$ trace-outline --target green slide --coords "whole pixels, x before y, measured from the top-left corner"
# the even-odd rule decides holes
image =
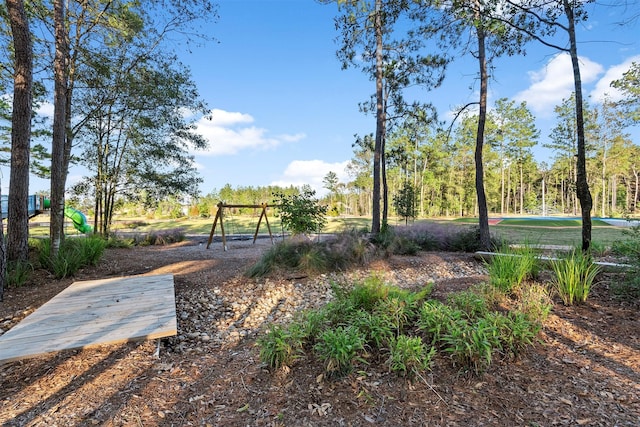
[[[92,227],[87,223],[86,216],[81,212],[73,208],[69,207],[65,207],[64,212],[65,216],[71,219],[75,228],[82,233],[87,234],[93,231]]]

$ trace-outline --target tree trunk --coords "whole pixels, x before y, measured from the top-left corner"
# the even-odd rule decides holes
[[[6,271],[6,248],[4,236],[4,225],[2,215],[0,215],[0,302],[3,302],[3,297],[5,285]],[[1,190],[0,192],[0,201],[1,199]]]
[[[581,206],[582,228],[582,251],[585,252],[590,248],[592,225],[591,219],[592,199],[588,184],[586,169],[586,154],[584,125],[583,104],[582,89],[575,31],[575,25],[572,4],[567,0],[563,0],[564,8],[568,21],[569,28],[570,48],[570,53],[572,61],[575,87],[575,99],[577,134],[577,154],[576,177],[576,192]]]
[[[66,171],[64,164],[66,139],[67,135],[66,126],[68,79],[67,59],[68,55],[68,42],[65,27],[65,2],[61,0],[54,0],[55,53],[54,64],[54,110],[51,167],[51,207],[50,222],[51,256],[56,258],[63,238]]]
[[[475,153],[475,182],[477,197],[480,238],[480,247],[485,250],[490,250],[490,235],[486,197],[484,186],[483,153],[484,134],[487,110],[487,102],[488,80],[485,47],[485,36],[481,21],[477,25],[478,49],[478,56],[480,72],[480,101],[477,133]]]
[[[376,0],[375,7],[375,18],[376,56],[376,129],[374,153],[373,176],[372,215],[372,223],[371,232],[374,236],[380,232],[380,215],[381,181],[381,154],[383,142],[384,123],[383,92],[383,54],[382,21],[381,13],[382,5],[382,0]]]
[[[32,103],[32,42],[23,0],[7,0],[6,4],[11,26],[15,57],[13,107],[12,116],[10,178],[8,204],[7,257],[8,261],[28,261],[28,209],[29,175]]]

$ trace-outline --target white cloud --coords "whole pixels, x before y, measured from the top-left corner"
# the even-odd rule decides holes
[[[54,107],[53,103],[46,101],[42,103],[41,103],[38,109],[37,114],[42,116],[47,117],[52,119],[54,114]]]
[[[242,123],[250,123],[254,122],[254,118],[251,115],[238,112],[228,112],[223,110],[217,109],[213,109],[209,117],[211,123],[216,126],[226,127]]]
[[[607,94],[612,102],[619,101],[623,97],[620,91],[610,86],[612,81],[620,79],[624,73],[630,69],[632,62],[640,62],[640,54],[627,59],[620,64],[610,67],[606,72],[603,77],[599,80],[590,94],[592,99],[597,102],[602,102]]]
[[[349,179],[346,169],[349,161],[330,163],[320,160],[294,160],[288,165],[280,179],[273,182],[270,184],[285,187],[293,185],[297,187],[308,185],[315,190],[318,197],[327,194],[328,190],[323,187],[323,179],[329,172],[333,172],[337,174],[339,182],[346,183]]]
[[[562,100],[568,98],[574,90],[573,74],[571,60],[568,54],[563,53],[555,56],[540,70],[529,72],[531,83],[529,88],[515,95],[515,100],[519,102],[526,101],[528,106],[536,113],[542,116],[550,116],[555,106],[560,104]],[[580,57],[580,66],[581,78],[583,83],[589,83],[595,81],[599,75],[603,72],[603,66],[584,57]]]
[[[214,109],[209,117],[204,117],[197,121],[197,131],[209,142],[209,148],[204,151],[197,151],[195,154],[209,156],[232,155],[244,150],[261,150],[272,149],[285,143],[297,142],[307,136],[301,133],[291,135],[287,134],[269,136],[267,129],[248,125],[254,122],[254,118],[248,114]]]

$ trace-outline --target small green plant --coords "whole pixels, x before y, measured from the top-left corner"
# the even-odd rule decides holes
[[[34,269],[31,263],[22,261],[15,261],[13,262],[8,262],[6,269],[5,284],[7,288],[16,287],[21,287],[26,283]]]
[[[417,201],[417,196],[415,187],[409,181],[405,181],[403,186],[393,198],[393,205],[399,217],[404,218],[406,226],[409,219],[414,219],[417,215],[417,211],[416,207]]]
[[[417,323],[418,329],[426,333],[431,340],[431,344],[436,344],[442,341],[443,336],[448,333],[451,326],[459,321],[464,321],[467,316],[463,311],[455,309],[436,300],[428,300],[423,303],[419,310]]]
[[[442,336],[442,340],[445,344],[444,351],[450,354],[455,363],[466,369],[471,369],[477,374],[483,371],[491,364],[494,347],[494,340],[490,339],[496,335],[495,326],[483,319],[471,324],[462,318],[461,320],[452,322],[447,332]]]
[[[358,354],[364,350],[364,345],[366,340],[364,335],[358,328],[351,326],[337,326],[339,327],[326,329],[319,337],[314,349],[322,360],[326,362],[326,372],[330,375],[341,376],[351,372],[356,361],[364,361]]]
[[[541,325],[531,322],[525,313],[511,312],[504,318],[507,319],[501,333],[501,339],[503,343],[503,347],[511,355],[515,357],[525,348],[533,344],[535,339],[541,328]]]
[[[447,304],[454,309],[464,312],[469,319],[475,319],[484,316],[489,311],[489,307],[487,301],[482,294],[477,293],[472,289],[453,293],[447,297]]]
[[[90,236],[85,238],[66,238],[62,243],[56,257],[51,257],[51,244],[50,239],[43,239],[39,242],[38,249],[38,260],[43,267],[53,273],[55,277],[59,279],[71,276],[81,268],[88,265],[96,265],[101,258],[106,247],[106,241],[98,236]]]
[[[292,366],[295,361],[301,357],[303,346],[302,334],[297,326],[292,326],[288,328],[272,324],[267,334],[259,338],[257,343],[260,348],[260,357],[262,361],[272,368],[277,369],[284,366]]]
[[[557,260],[551,263],[554,273],[553,283],[557,291],[565,305],[572,305],[575,303],[582,303],[586,301],[595,279],[600,270],[598,266],[594,264],[590,256],[586,255],[579,251],[575,251],[563,259]]]
[[[617,282],[611,284],[610,288],[613,295],[620,299],[633,300],[640,299],[640,269],[636,266],[633,270],[629,271],[624,275],[624,280]]]
[[[493,257],[490,263],[487,263],[487,267],[490,277],[490,283],[495,287],[507,294],[511,293],[522,284],[525,279],[532,277],[537,273],[537,261],[534,251],[529,247],[525,245],[525,247],[517,250],[513,250],[506,246],[502,248],[500,252]]]
[[[391,341],[389,350],[390,354],[387,363],[391,371],[403,376],[412,378],[431,367],[432,359],[437,350],[431,346],[428,350],[420,337],[411,337],[404,335],[399,335],[397,338]]]
[[[349,323],[360,330],[364,335],[367,344],[374,348],[382,348],[390,343],[394,336],[394,330],[385,317],[362,310],[358,310],[349,317]]]
[[[545,286],[535,283],[531,283],[520,287],[517,294],[516,305],[517,310],[525,315],[533,323],[541,325],[546,321],[553,307],[553,301],[549,293],[549,291]]]
[[[315,197],[315,191],[309,188],[305,188],[299,195],[287,195],[280,193],[274,193],[275,200],[275,204],[279,205],[280,216],[282,225],[294,235],[311,233],[320,231],[326,223],[326,218],[327,206],[320,205],[318,201]]]

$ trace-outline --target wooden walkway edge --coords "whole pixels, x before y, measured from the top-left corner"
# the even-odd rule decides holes
[[[15,360],[41,355],[62,350],[148,339],[160,338],[177,334],[177,326],[173,274],[125,277],[76,282],[61,292],[0,337],[0,364]]]

